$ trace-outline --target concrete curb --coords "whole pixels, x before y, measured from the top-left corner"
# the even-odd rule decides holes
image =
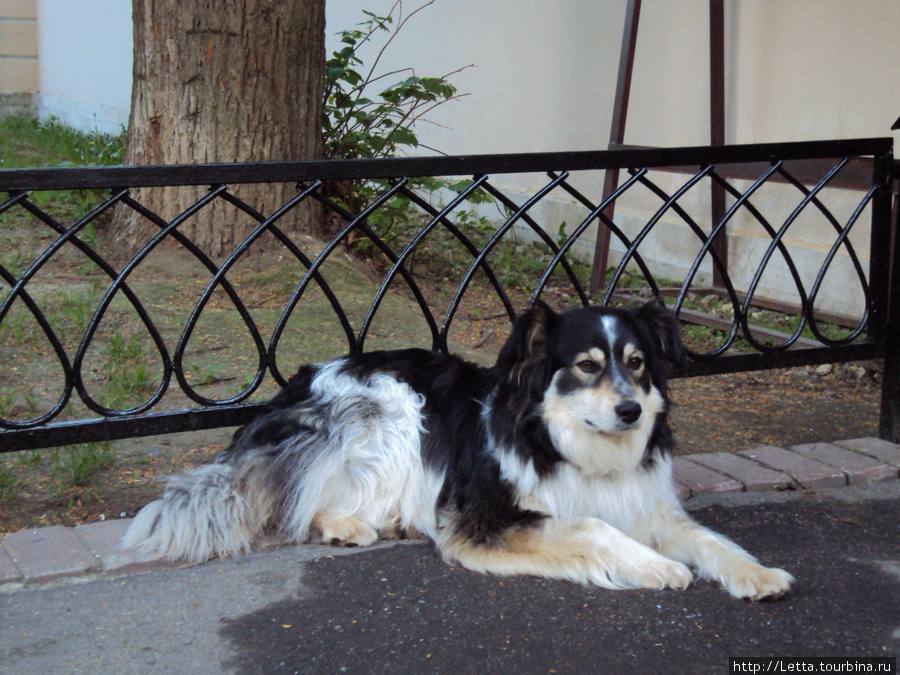
[[[900,446],[876,438],[861,438],[829,443],[818,443],[796,446],[788,450],[772,447],[763,447],[731,455],[722,453],[706,453],[674,458],[673,471],[680,496],[689,503],[692,498],[710,494],[799,490],[829,490],[837,487],[867,485],[897,479],[900,474]],[[139,555],[120,549],[119,542],[132,519],[117,519],[81,525],[71,528],[55,526],[7,534],[0,542],[0,591],[9,591],[58,581],[120,576],[185,565]]]

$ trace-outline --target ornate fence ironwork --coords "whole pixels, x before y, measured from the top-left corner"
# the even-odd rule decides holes
[[[663,295],[684,321],[703,313],[690,308],[697,293],[724,298],[718,330],[689,345],[687,376],[885,358],[881,434],[896,441],[900,432],[897,349],[900,344],[899,275],[893,273],[897,243],[891,232],[891,186],[896,178],[890,138],[849,141],[595,152],[218,165],[0,170],[0,298],[0,452],[242,424],[259,411],[265,393],[283,384],[298,364],[325,352],[359,352],[372,345],[406,347],[409,340],[445,352],[454,348],[450,333],[463,302],[476,293],[492,300],[509,322],[520,307],[550,293],[557,304],[591,302],[581,251],[591,250],[599,227],[609,229],[619,259],[595,301],[603,304]],[[213,204],[228,204],[235,217],[251,220],[249,232],[229,254],[215,260],[184,232],[186,223],[201,223]],[[829,273],[838,259],[849,273],[859,309],[850,324],[836,330],[821,307]],[[796,315],[785,330],[756,330],[753,324],[767,274],[796,298]],[[752,227],[758,259],[738,273],[725,267],[711,243],[718,233]],[[340,223],[331,241],[317,244],[291,230],[290,215],[309,202]],[[227,390],[206,391],[219,366],[213,361],[191,363],[193,355],[234,349],[241,340],[253,346],[230,363],[251,363]],[[209,189],[168,219],[145,205],[147,190],[199,185]],[[110,235],[103,252],[96,231],[108,231],[126,213],[152,230],[126,257]],[[292,197],[267,209],[241,199],[242,184],[296,184]],[[420,254],[429,245],[433,256],[456,260],[442,289],[418,271]],[[697,209],[712,184],[723,186],[731,200],[724,217],[714,224]],[[361,208],[349,211],[329,186],[349,181],[368,184],[372,198]],[[808,219],[818,223],[816,264],[795,260],[795,232],[810,229]],[[610,199],[601,203],[599,171],[617,168],[628,174]],[[329,349],[307,348],[302,340],[284,348],[286,334],[316,335],[328,341]],[[267,273],[281,283],[281,299],[273,300],[257,284]],[[408,332],[373,338],[382,315]],[[109,392],[117,376],[140,380],[120,398]],[[184,266],[195,265],[188,282],[174,290],[166,282]],[[178,316],[158,303],[168,293],[189,309]],[[684,254],[692,250],[677,280],[665,259]],[[213,311],[225,333],[216,338],[201,326]],[[249,272],[240,272],[264,242],[267,257]],[[667,244],[662,230],[676,224],[680,244]],[[724,281],[721,288],[706,288],[713,267]],[[364,291],[345,289],[349,277],[363,279]],[[611,202],[617,201],[617,222],[604,215]],[[485,208],[502,215],[485,228]],[[529,272],[509,280],[524,261]],[[219,343],[190,348],[210,336]],[[356,248],[357,257],[347,258],[346,245]],[[570,224],[558,214],[579,214]],[[249,277],[250,291],[239,290]]]

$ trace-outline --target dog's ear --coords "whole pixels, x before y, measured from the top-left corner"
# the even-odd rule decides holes
[[[670,375],[672,369],[684,367],[686,358],[684,347],[680,335],[677,319],[661,299],[656,298],[633,312],[635,318],[646,325],[658,357],[667,366],[666,370]]]
[[[511,377],[518,380],[525,371],[538,362],[543,361],[546,355],[548,335],[560,322],[559,315],[542,301],[538,301],[519,316],[515,321],[509,338],[500,351],[496,363],[497,369]]]

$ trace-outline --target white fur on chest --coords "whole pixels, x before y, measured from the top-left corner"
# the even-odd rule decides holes
[[[678,508],[678,500],[671,481],[671,459],[657,457],[652,468],[638,467],[630,471],[612,474],[585,476],[574,464],[561,463],[551,475],[542,478],[538,476],[530,462],[524,463],[510,453],[501,455],[501,470],[504,477],[516,486],[520,506],[556,518],[596,517],[627,533],[635,533],[640,519],[659,511],[660,507]]]

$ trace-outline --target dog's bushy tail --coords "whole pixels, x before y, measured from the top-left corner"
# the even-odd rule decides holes
[[[122,545],[143,554],[196,563],[214,556],[229,556],[249,552],[261,535],[273,535],[280,541],[299,542],[309,540],[316,515],[321,512],[340,518],[352,516],[376,528],[393,518],[403,499],[404,514],[416,512],[415,501],[407,497],[406,486],[411,480],[424,480],[419,440],[423,430],[421,419],[424,400],[404,384],[387,375],[362,379],[326,371],[320,392],[264,414],[236,433],[232,442],[215,462],[169,479],[163,497],[142,508],[123,539]]]
[[[257,516],[253,507],[238,488],[235,468],[230,464],[217,463],[200,467],[181,475],[170,478],[162,498],[148,504],[138,513],[122,541],[122,546],[140,554],[192,562],[204,561],[215,555],[224,556],[248,552],[259,528]]]

